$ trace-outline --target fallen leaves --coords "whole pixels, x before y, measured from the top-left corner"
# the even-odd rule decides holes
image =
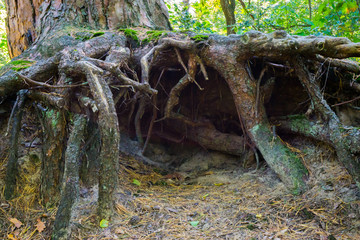
[[[15,218],[10,218],[9,221],[14,224],[16,228],[20,228],[23,224],[22,222]]]
[[[191,226],[196,227],[198,226],[199,222],[200,221],[191,221],[190,224]]]
[[[141,184],[141,182],[139,180],[135,179],[133,179],[132,183],[138,186],[142,185]]]
[[[39,219],[37,219],[37,224],[35,225],[36,229],[40,234],[46,227],[44,223],[45,222],[43,222]]]
[[[9,240],[18,240],[18,238],[16,238],[13,234],[9,234],[8,237]]]
[[[109,225],[109,221],[105,219],[102,219],[100,222],[100,227],[103,228],[107,228]]]

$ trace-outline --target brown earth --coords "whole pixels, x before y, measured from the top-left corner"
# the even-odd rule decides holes
[[[72,239],[286,239],[360,239],[360,200],[359,192],[344,168],[338,165],[332,150],[322,145],[313,146],[311,142],[300,148],[305,143],[295,137],[289,146],[292,150],[302,157],[311,173],[309,183],[310,188],[305,194],[298,196],[291,195],[273,171],[261,161],[259,170],[255,170],[256,164],[215,152],[210,152],[199,149],[190,150],[185,147],[177,146],[184,153],[176,160],[182,162],[173,172],[167,172],[144,165],[130,157],[120,157],[120,173],[119,178],[121,187],[116,195],[116,212],[108,227],[100,228],[96,219],[97,187],[81,189],[81,198],[72,222]],[[50,206],[43,207],[39,204],[40,158],[41,154],[34,148],[29,148],[29,142],[23,139],[22,145],[28,147],[29,152],[25,151],[21,161],[19,188],[20,197],[8,202],[1,195],[0,204],[1,239],[49,239],[51,226],[56,215],[56,207]],[[152,153],[163,157],[170,151],[151,145]],[[6,156],[1,157],[1,182],[4,175]],[[18,228],[8,220],[15,218],[24,224]],[[45,224],[45,228],[41,233],[37,230],[39,221]]]

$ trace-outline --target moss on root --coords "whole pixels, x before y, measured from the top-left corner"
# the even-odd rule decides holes
[[[191,40],[194,40],[196,42],[200,42],[205,41],[209,39],[209,36],[207,35],[202,34],[198,34],[196,35],[191,37]]]
[[[37,62],[33,61],[32,61],[24,59],[17,59],[19,60],[14,60],[6,64],[1,68],[0,75],[1,75],[10,70],[19,71],[26,69],[30,67],[35,63]]]
[[[138,43],[139,42],[138,33],[136,30],[130,29],[118,29],[123,32],[125,36],[132,39],[133,40]]]
[[[87,40],[104,35],[105,33],[106,32],[98,31],[100,32],[86,31],[82,31],[80,32],[76,32],[74,35],[76,40],[86,41]]]
[[[147,37],[141,41],[143,42],[141,43],[145,43],[145,44],[150,42],[159,40],[162,37],[167,35],[168,34],[167,31],[155,30],[150,30],[152,31],[147,31],[146,33]]]
[[[267,126],[262,124],[258,124],[251,129],[252,134],[254,139],[253,139],[262,154],[271,168],[275,171],[293,194],[298,195],[302,193],[307,189],[305,181],[307,177],[308,173],[306,168],[299,157],[287,147],[283,144],[281,140],[278,136],[274,136],[271,130]]]

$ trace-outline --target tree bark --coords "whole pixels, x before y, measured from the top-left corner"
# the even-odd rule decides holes
[[[26,96],[25,91],[19,91],[18,96],[13,108],[13,118],[11,136],[9,159],[7,165],[7,169],[5,181],[5,185],[4,196],[8,200],[14,197],[15,190],[16,186],[16,179],[18,175],[18,155],[19,146],[18,148],[22,117]]]
[[[70,231],[69,227],[72,214],[72,210],[78,199],[80,194],[79,191],[79,173],[81,146],[84,139],[84,132],[86,125],[86,117],[79,115],[75,115],[73,121],[74,119],[74,125],[68,141],[67,148],[65,154],[65,164],[63,181],[62,185],[62,195],[56,217],[56,222],[55,222],[52,236],[52,240],[69,239],[70,235]]]
[[[22,1],[12,0],[6,0],[6,4],[8,13],[6,24],[8,40],[9,53],[11,58],[15,57],[19,55],[34,43],[45,38],[50,31],[63,25],[73,24],[84,27],[85,26],[92,29],[105,29],[113,30],[121,28],[134,27],[141,27],[155,29],[171,30],[171,27],[168,18],[167,8],[162,0],[134,0],[130,1],[120,0],[111,1],[97,0],[92,1],[86,0],[26,0]]]

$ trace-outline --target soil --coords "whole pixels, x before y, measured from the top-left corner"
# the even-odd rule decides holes
[[[81,187],[81,197],[72,220],[72,239],[240,239],[360,239],[360,193],[343,167],[338,164],[331,148],[320,144],[315,145],[311,142],[304,144],[304,140],[294,137],[288,147],[301,156],[311,174],[308,183],[309,189],[305,194],[298,196],[291,195],[276,175],[264,162],[260,162],[260,168],[256,170],[256,164],[252,158],[233,157],[217,152],[206,151],[200,148],[189,148],[179,145],[168,146],[150,145],[147,155],[154,161],[169,162],[174,169],[166,171],[146,165],[130,156],[120,158],[119,178],[121,187],[116,195],[116,211],[110,223],[100,227],[96,212],[97,197],[98,191],[97,186],[90,188]],[[56,212],[56,207],[52,206],[41,207],[39,203],[38,189],[40,178],[40,152],[32,148],[21,160],[19,197],[9,202],[1,198],[0,211],[1,239],[50,239],[50,231]],[[18,228],[8,220],[12,218],[19,220],[23,225]],[[4,164],[6,159],[2,157],[1,176],[4,177]],[[45,229],[39,232],[38,225],[39,221],[45,224]],[[31,146],[25,141],[23,146]]]

